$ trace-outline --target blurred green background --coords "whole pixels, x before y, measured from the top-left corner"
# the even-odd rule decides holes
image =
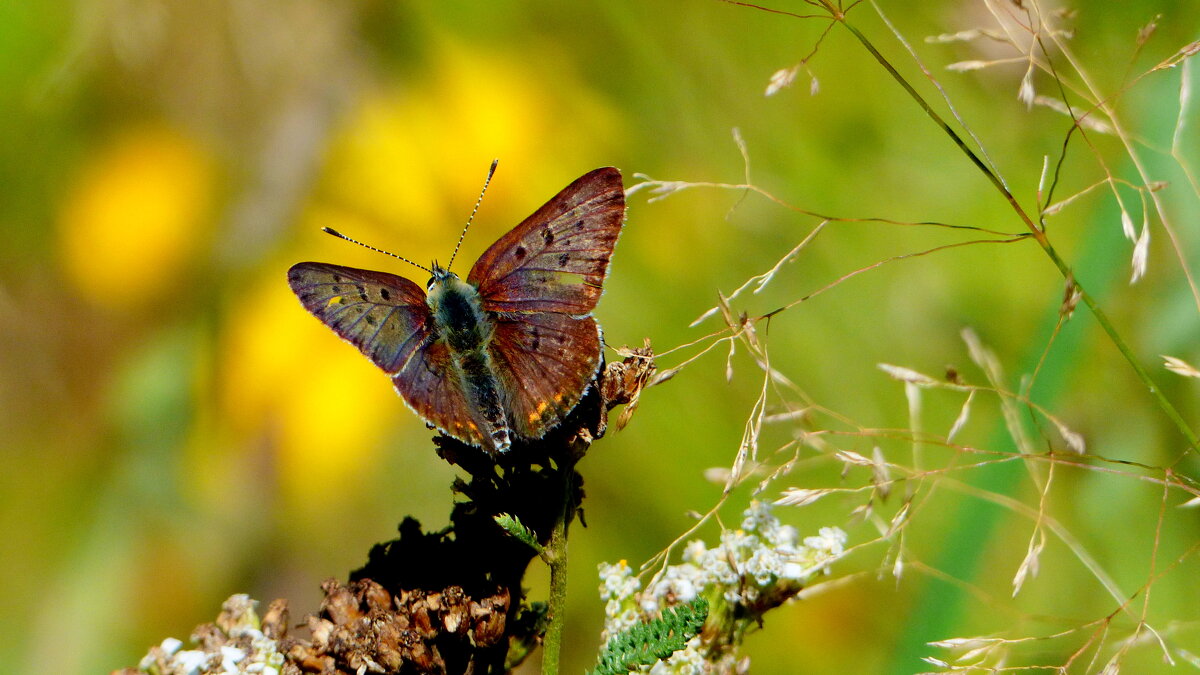
[[[447,522],[454,471],[436,458],[425,430],[372,365],[302,310],[284,283],[288,266],[308,259],[392,271],[424,281],[423,274],[319,233],[325,225],[419,261],[447,257],[493,157],[502,161],[461,256],[467,261],[580,173],[605,164],[660,179],[741,183],[744,169],[731,129],[745,137],[753,182],[792,204],[827,215],[957,223],[1018,232],[1021,226],[992,188],[844,29],[834,27],[810,63],[819,92],[802,69],[794,86],[765,98],[770,75],[805,58],[827,25],[715,2],[480,3],[270,0],[0,2],[0,575],[0,672],[96,673],[136,663],[148,646],[213,618],[228,594],[289,598],[295,618],[315,610],[323,577],[343,577],[409,513],[434,530]],[[921,461],[959,484],[913,481],[923,496],[901,541],[906,572],[897,580],[876,523],[852,517],[865,492],[777,512],[807,534],[837,524],[862,548],[833,568],[848,584],[774,611],[746,646],[756,673],[920,671],[928,640],[986,634],[1014,638],[1076,632],[1018,648],[1008,663],[1098,670],[1142,617],[1175,646],[1200,654],[1197,511],[1174,508],[1188,496],[1135,476],[1198,475],[1196,459],[1082,307],[1051,348],[1031,396],[1087,438],[1090,454],[1151,467],[1091,462],[1103,471],[1059,467],[1045,508],[1133,601],[1105,635],[1099,622],[1119,605],[1058,537],[1048,542],[1039,573],[1014,600],[1010,582],[1033,531],[1029,513],[982,497],[999,493],[1036,512],[1040,495],[1018,463],[955,470],[991,457],[933,447]],[[826,439],[832,446],[912,464],[905,392],[875,366],[892,362],[938,376],[948,363],[980,385],[958,333],[969,325],[997,352],[1013,391],[1047,348],[1064,282],[1033,243],[965,247],[877,268],[759,325],[776,367],[842,421],[818,414],[812,427],[854,432]],[[741,348],[729,382],[721,348],[645,395],[630,427],[597,443],[584,462],[587,528],[573,529],[567,673],[593,661],[603,612],[595,591],[597,562],[649,559],[720,497],[703,470],[731,464],[762,379]],[[795,246],[819,220],[738,191],[696,188],[653,203],[635,193],[598,313],[608,343],[676,347],[720,327],[688,322]],[[1161,353],[1200,363],[1200,314],[1163,230],[1153,230],[1148,277],[1130,287],[1130,254],[1111,192],[1098,189],[1050,220],[1051,237],[1194,427],[1200,405],[1196,384],[1158,368]],[[1058,153],[1070,120],[1016,100],[1023,62],[962,74],[944,71],[949,62],[1014,56],[992,40],[928,45],[924,37],[995,25],[985,2],[881,3],[976,132],[1020,200],[1033,205],[1044,156]],[[1070,45],[1100,90],[1109,93],[1200,35],[1193,1],[1081,2]],[[766,290],[734,304],[752,314],[773,310],[878,260],[971,238],[945,229],[834,221]],[[1115,101],[1154,179],[1173,182],[1162,194],[1188,264],[1198,266],[1197,195],[1169,154],[1182,69],[1151,75]],[[1138,181],[1117,139],[1093,132],[1087,145],[1074,138],[1059,198],[1102,180],[1098,156],[1117,177]],[[813,450],[762,497],[788,486],[865,485],[866,475]],[[993,397],[981,395],[959,444],[1012,453]],[[926,95],[937,96],[867,4],[851,17]],[[963,397],[938,391],[926,396],[922,429],[944,435]],[[1165,669],[1160,651],[1143,640],[1124,658],[1128,673]],[[1195,102],[1181,148],[1192,167],[1200,158]],[[773,425],[762,436],[763,454],[789,441],[794,429]],[[1030,427],[1037,450],[1064,449],[1051,429]],[[1161,12],[1157,34],[1135,55],[1136,31]],[[749,496],[741,489],[721,515],[732,525]],[[903,489],[880,508],[884,524],[901,503]],[[531,572],[532,594],[545,595],[544,570]],[[1130,189],[1123,193],[1140,224],[1140,201]],[[1038,92],[1054,95],[1054,82],[1039,73]],[[809,14],[809,4],[774,5]]]

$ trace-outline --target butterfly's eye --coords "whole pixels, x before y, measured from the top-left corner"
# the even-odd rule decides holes
[[[435,284],[437,280],[437,276],[432,277],[427,281],[426,288],[427,291],[432,289]]]

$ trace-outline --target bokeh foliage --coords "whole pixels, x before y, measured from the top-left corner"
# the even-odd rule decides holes
[[[998,195],[845,32],[833,29],[810,64],[821,87],[812,95],[803,71],[794,87],[764,98],[768,77],[808,55],[826,25],[714,2],[470,3],[280,1],[56,0],[0,6],[0,355],[0,578],[1,671],[87,673],[133,664],[148,644],[208,620],[229,593],[290,598],[298,614],[314,609],[320,579],[360,566],[371,543],[389,538],[405,513],[433,527],[447,518],[453,471],[435,458],[426,432],[377,370],[302,311],[283,281],[290,263],[311,260],[412,272],[319,233],[326,225],[417,260],[446,259],[493,156],[502,162],[462,252],[467,261],[578,174],[608,164],[661,179],[741,183],[745,168],[730,129],[745,138],[751,180],[787,202],[821,213],[1019,229]],[[879,575],[882,545],[841,563],[856,582],[776,611],[748,646],[758,672],[915,672],[928,641],[1007,629],[1045,635],[1044,615],[1070,615],[1079,626],[1114,609],[1069,551],[1051,548],[1021,603],[1005,597],[1030,535],[1029,520],[971,493],[943,490],[922,509],[904,544],[911,558],[950,574]],[[1012,390],[1043,354],[1055,321],[1064,282],[1031,243],[967,247],[883,266],[787,310],[762,327],[775,366],[823,405],[872,430],[909,427],[904,390],[875,367],[885,361],[937,374],[948,364],[971,370],[958,331],[971,325],[1004,362]],[[738,353],[731,381],[718,351],[646,394],[630,428],[598,443],[584,462],[587,528],[573,531],[568,670],[594,662],[602,613],[593,588],[599,560],[647,560],[691,523],[685,511],[708,509],[721,492],[701,472],[731,462],[760,385],[753,362]],[[598,314],[609,343],[674,347],[707,333],[687,323],[748,277],[766,270],[806,235],[817,220],[740,191],[695,188],[652,203],[635,196]],[[1022,64],[962,74],[945,72],[948,62],[1002,57],[985,43],[929,45],[922,38],[987,24],[985,2],[881,3],[977,132],[1018,196],[1032,201],[1045,156],[1059,152],[1069,119],[1016,100]],[[1165,353],[1200,363],[1199,315],[1165,237],[1154,234],[1147,278],[1129,286],[1129,253],[1111,195],[1096,191],[1051,221],[1056,242],[1149,367]],[[1086,436],[1092,454],[1197,474],[1197,462],[1083,310],[1055,341],[1032,395]],[[1149,579],[1151,555],[1170,562],[1196,543],[1200,522],[1172,496],[1156,546],[1162,489],[1126,476],[1076,470],[1059,475],[1049,509],[1131,594]],[[1131,71],[1140,73],[1196,38],[1200,23],[1187,0],[1079,4],[1072,45],[1107,92],[1120,88],[1139,27],[1164,15]],[[737,311],[768,312],[875,261],[953,241],[945,230],[836,221],[762,293],[738,302]],[[1176,164],[1164,154],[1178,117],[1179,68],[1144,80],[1119,100],[1157,175],[1183,195],[1169,202],[1194,268],[1199,208]],[[1197,562],[1191,556],[1155,583],[1149,617],[1199,654]],[[828,499],[788,515],[801,530],[839,524],[861,542],[879,534],[848,516],[857,501]],[[1038,494],[1008,463],[955,478],[1036,506]],[[963,441],[993,450],[1012,451],[992,400],[976,410]],[[867,4],[855,19],[915,83],[925,81]],[[837,485],[842,465],[810,452],[781,485]],[[1063,196],[1100,180],[1092,154],[1072,151],[1064,168]],[[1155,377],[1194,423],[1200,404],[1195,383],[1156,369]],[[925,425],[944,431],[962,400],[939,392],[926,396]],[[837,441],[867,456],[876,443],[895,453],[908,446],[866,435]],[[1094,135],[1113,172],[1130,177],[1118,142]],[[1132,661],[1142,673],[1162,666],[1150,648]],[[768,427],[764,448],[787,442],[791,428]],[[1200,162],[1193,107],[1188,157]],[[953,452],[925,455],[926,465],[951,465]],[[1041,661],[1062,662],[1061,645],[1048,645]]]

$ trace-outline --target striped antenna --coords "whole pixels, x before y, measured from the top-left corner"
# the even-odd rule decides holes
[[[385,250],[380,249],[356,240],[345,235],[329,227],[322,227],[322,231],[326,233],[376,252],[390,256],[401,260],[432,274],[432,270],[403,257]]]
[[[467,231],[482,201],[484,195],[492,177],[496,170],[499,159],[494,159],[491,165],[477,201],[461,233],[446,269],[448,271],[451,269],[452,265]]]

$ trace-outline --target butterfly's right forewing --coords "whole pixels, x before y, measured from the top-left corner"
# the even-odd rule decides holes
[[[459,378],[453,374],[448,350],[444,341],[433,336],[433,320],[423,291],[415,282],[392,274],[321,263],[305,262],[293,266],[288,273],[289,285],[307,309],[344,339],[354,345],[392,378],[393,384],[408,405],[423,418],[451,436],[478,445],[482,439],[476,423],[472,420]]]
[[[391,274],[321,263],[306,262],[294,265],[288,272],[289,285],[308,311],[365,354],[374,363],[388,374],[395,375],[411,360],[431,334],[432,319],[422,289],[410,280]]]

